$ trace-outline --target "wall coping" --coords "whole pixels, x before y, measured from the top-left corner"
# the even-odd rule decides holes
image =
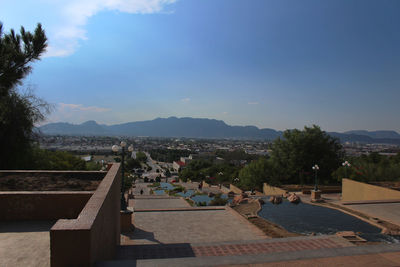
[[[118,173],[120,167],[120,163],[116,163],[112,165],[112,166],[97,188],[97,189],[82,210],[77,219],[68,220],[62,219],[58,220],[55,225],[51,229],[51,231],[64,230],[90,230],[95,221],[104,202]]]
[[[41,173],[58,174],[71,173],[75,174],[84,173],[89,173],[87,174],[94,173],[92,174],[102,173],[106,174],[108,172],[106,171],[90,171],[72,170],[0,170],[0,174],[7,173],[13,173],[17,174],[26,173]]]
[[[0,191],[0,195],[31,195],[35,194],[40,195],[59,194],[59,195],[72,194],[77,195],[81,194],[85,195],[88,194],[92,194],[96,191]]]

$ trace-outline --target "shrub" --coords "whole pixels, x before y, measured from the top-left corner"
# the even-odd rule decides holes
[[[229,200],[218,197],[216,197],[212,200],[211,201],[209,205],[212,206],[223,206],[227,204],[229,202],[227,201]]]

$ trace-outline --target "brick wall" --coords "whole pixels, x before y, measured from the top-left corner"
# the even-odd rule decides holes
[[[120,193],[121,183],[120,164],[118,163],[112,166],[94,193],[85,206],[77,219],[69,220],[58,220],[56,224],[51,228],[50,236],[51,266],[92,266],[95,262],[113,259],[115,255],[117,246],[120,240]]]
[[[90,198],[93,194],[93,192],[76,192],[48,191],[46,192],[0,192],[0,221],[15,220],[56,220],[61,218],[70,219],[77,218],[79,214]]]

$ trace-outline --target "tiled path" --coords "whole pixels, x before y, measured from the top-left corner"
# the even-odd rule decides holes
[[[345,256],[333,257],[335,258],[329,257],[312,259],[304,260],[298,260],[279,262],[266,263],[246,265],[238,265],[244,267],[246,266],[251,267],[305,267],[312,267],[316,266],[333,267],[339,266],[358,267],[356,266],[365,267],[396,267],[400,266],[400,252],[394,253],[385,253],[362,255]]]
[[[319,238],[307,239],[283,239],[274,241],[270,239],[263,242],[258,241],[252,242],[251,241],[242,243],[240,241],[223,244],[215,244],[211,243],[206,245],[185,243],[177,244],[138,245],[130,246],[122,246],[119,252],[118,259],[122,260],[145,259],[175,258],[190,257],[230,256],[245,255],[254,255],[271,253],[286,252],[313,250],[331,248],[340,248],[350,246],[352,246],[346,242],[344,242],[338,238],[332,237]]]
[[[123,236],[117,257],[115,261],[97,263],[97,267],[128,266],[231,266],[235,265],[254,266],[394,266],[399,266],[400,255],[396,254],[400,249],[400,245],[393,244],[389,245],[355,246],[342,238],[334,236],[314,236],[273,239],[268,238],[257,228],[235,212],[228,208],[224,210],[183,210],[186,203],[181,199],[156,198],[152,199],[147,196],[129,203],[134,204],[138,211],[134,213],[134,223],[136,227],[134,232]]]
[[[160,244],[193,243],[202,243],[219,242],[241,240],[258,240],[267,238],[264,233],[235,212],[231,209],[209,210],[204,210],[201,206],[199,209],[183,210],[178,211],[175,209],[190,208],[187,202],[180,198],[170,198],[164,197],[162,198],[156,197],[145,196],[141,198],[137,198],[129,203],[134,203],[134,213],[133,218],[135,229],[134,233],[122,235],[122,244],[127,245]],[[165,210],[163,211],[154,211],[153,209]],[[146,208],[153,211],[145,211]]]

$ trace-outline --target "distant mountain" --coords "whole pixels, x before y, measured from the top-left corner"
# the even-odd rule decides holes
[[[168,118],[158,118],[153,120],[133,122],[126,123],[107,126],[98,124],[94,121],[88,121],[78,125],[67,123],[49,123],[38,128],[42,133],[54,135],[58,134],[69,135],[115,135],[138,136],[163,137],[177,137],[200,138],[225,138],[248,139],[264,139],[273,140],[283,133],[272,129],[260,129],[254,126],[231,126],[220,120],[211,119],[189,118],[182,118],[170,117]]]
[[[78,125],[67,123],[59,122],[61,123],[49,123],[38,128],[43,133],[51,135],[55,135],[59,134],[64,135],[87,135],[85,136],[94,135],[108,135],[109,132],[106,125],[100,125],[93,121],[88,121]]]
[[[268,128],[260,129],[254,126],[231,126],[220,120],[210,119],[192,118],[188,117],[182,118],[170,117],[168,118],[158,118],[153,120],[133,122],[106,126],[98,124],[94,121],[88,121],[78,125],[67,123],[49,123],[38,128],[42,133],[52,135],[68,135],[101,136],[138,136],[163,137],[211,138],[250,139],[258,139],[273,140],[281,136],[283,132]],[[343,142],[380,143],[400,144],[400,135],[394,131],[378,131],[370,132],[362,130],[352,131],[343,133],[329,132],[328,134],[338,138]]]
[[[394,131],[375,131],[357,130],[352,130],[354,131],[348,131],[343,133],[346,134],[351,134],[368,136],[372,138],[376,138],[385,139],[387,138],[392,139],[400,139],[400,134]]]

